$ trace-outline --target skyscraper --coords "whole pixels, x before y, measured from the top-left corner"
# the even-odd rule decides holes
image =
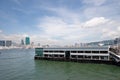
[[[120,44],[120,38],[116,38],[114,41],[115,44]]]
[[[21,45],[24,45],[24,40],[22,38],[21,43]]]
[[[10,40],[0,40],[0,46],[6,47],[4,46],[8,47],[12,46],[12,41]]]
[[[26,45],[30,45],[30,38],[28,37],[26,37],[25,40]]]
[[[0,40],[0,46],[5,46],[5,40]]]
[[[12,45],[12,41],[11,40],[7,40],[6,43],[7,48],[8,47]]]

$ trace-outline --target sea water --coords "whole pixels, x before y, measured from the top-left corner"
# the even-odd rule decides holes
[[[103,64],[84,63],[70,62],[51,61],[43,60],[34,60],[35,50],[33,49],[10,49],[6,50],[0,50],[1,54],[0,55],[0,80],[120,80],[120,68],[119,66]]]

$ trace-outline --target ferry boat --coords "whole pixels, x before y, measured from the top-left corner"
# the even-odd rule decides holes
[[[51,47],[47,48],[35,48],[35,59],[42,59],[53,60],[57,60],[72,61],[93,61],[102,62],[106,62],[113,61],[113,60],[117,62],[120,62],[120,56],[119,56],[115,54],[113,49],[111,47],[107,46],[96,46],[94,47],[83,47],[75,48],[77,47],[73,48],[49,48]]]

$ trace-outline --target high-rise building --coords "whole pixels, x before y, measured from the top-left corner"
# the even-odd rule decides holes
[[[106,40],[94,42],[87,43],[88,46],[100,46],[102,43],[103,46],[107,46],[114,45],[115,44],[114,39],[110,39],[112,40]]]
[[[21,45],[24,45],[24,40],[22,38],[21,43]]]
[[[116,38],[114,41],[115,44],[120,44],[120,38]]]
[[[6,43],[7,48],[8,47],[12,45],[12,41],[11,40],[7,40]]]
[[[26,37],[25,40],[26,45],[30,45],[30,38],[28,37]]]
[[[5,40],[0,40],[0,46],[5,46]]]
[[[5,46],[7,47],[12,46],[12,41],[10,40],[0,40],[0,46],[6,47]]]

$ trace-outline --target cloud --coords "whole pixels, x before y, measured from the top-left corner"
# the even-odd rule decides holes
[[[110,39],[114,37],[120,36],[120,25],[119,21],[120,19],[118,19],[119,17],[119,7],[118,2],[108,3],[106,3],[110,1],[104,0],[83,0],[83,5],[78,6],[80,7],[76,7],[76,5],[72,5],[77,8],[76,9],[72,8],[72,9],[68,7],[68,5],[61,6],[57,7],[56,6],[52,7],[51,6],[49,3],[49,1],[44,3],[46,4],[45,7],[42,3],[39,7],[40,10],[39,11],[35,11],[35,13],[34,15],[33,5],[31,5],[30,10],[27,6],[29,6],[30,5],[26,5],[27,8],[28,9],[24,9],[21,7],[17,8],[12,8],[14,12],[14,10],[18,12],[20,12],[28,14],[33,12],[33,15],[30,19],[36,23],[32,25],[37,25],[37,27],[39,30],[40,31],[36,34],[28,35],[32,39],[30,40],[37,43],[46,44],[58,44],[62,45],[69,44],[79,42],[77,43],[84,42],[96,41],[106,39]],[[25,37],[27,33],[25,34],[12,34],[6,35],[2,33],[1,35],[0,33],[0,37],[4,39],[9,39],[13,40],[17,42],[20,42],[21,39]],[[23,1],[16,0],[12,0],[14,1],[19,5]],[[11,17],[4,16],[2,17],[8,20],[10,21],[12,20],[7,19],[8,17],[11,19]],[[33,16],[37,17],[38,22],[34,20]],[[46,6],[48,4],[50,6]],[[4,13],[0,16],[4,15]],[[37,10],[39,10],[38,9],[34,9]],[[38,13],[39,15],[37,15]],[[38,19],[39,17],[39,21]],[[42,8],[41,6],[42,5]],[[39,13],[40,11],[40,14]]]
[[[22,38],[26,37],[26,34],[11,34],[7,35],[3,33],[1,34],[0,35],[1,39],[6,40],[13,40],[11,41],[19,43]]]
[[[84,27],[96,27],[104,24],[108,22],[110,20],[103,18],[105,17],[94,17],[96,18],[92,18],[91,20],[85,22]]]
[[[56,7],[58,8],[52,7],[46,7],[45,9],[51,12],[55,15],[57,16],[55,17],[60,17],[61,18],[65,21],[71,23],[79,23],[80,21],[81,16],[80,13],[77,13],[72,10],[65,7]]]
[[[40,32],[36,34],[28,35],[29,36],[30,36],[32,42],[39,43],[42,45],[45,44],[60,45],[73,44],[75,43],[96,41],[106,39],[110,39],[119,34],[119,27],[117,26],[120,26],[119,22],[115,20],[112,20],[108,18],[103,16],[97,17],[97,16],[82,20],[81,18],[81,14],[73,11],[66,8],[48,8],[46,9],[55,15],[48,15],[40,17],[37,22],[37,28],[39,28]],[[20,40],[25,37],[25,34],[12,34],[8,35],[0,35],[1,36],[5,39],[10,39],[12,40],[20,43]]]
[[[119,9],[120,5],[120,1],[118,0],[83,0],[84,5],[83,10],[84,11],[82,11],[85,18],[90,19],[96,17],[102,17],[100,16],[105,17],[106,17],[110,19],[113,19],[120,20],[119,17],[119,11],[120,13]],[[101,5],[96,5],[99,4]]]
[[[104,17],[96,17],[92,18],[89,20],[87,20],[81,23],[81,22],[79,19],[77,22],[72,18],[74,22],[70,23],[65,20],[68,20],[64,17],[65,18],[58,16],[45,16],[47,17],[43,17],[40,21],[39,25],[38,26],[41,30],[42,28],[43,33],[42,34],[50,39],[51,39],[51,42],[53,39],[53,43],[55,41],[59,43],[61,42],[65,43],[69,43],[70,45],[70,43],[81,42],[87,42],[95,40],[95,41],[98,40],[108,39],[112,39],[117,36],[120,36],[118,35],[119,33],[119,27],[115,27],[120,25],[119,22],[109,19],[108,19]]]
[[[99,6],[105,3],[107,1],[105,0],[83,0],[83,3],[87,4],[96,5],[94,6]]]
[[[101,37],[106,38],[113,38],[120,37],[120,31],[118,30],[105,29],[103,29],[103,36]]]
[[[120,30],[120,26],[116,29],[118,29],[119,32]]]
[[[27,15],[35,13],[34,12],[34,10],[32,10],[30,9],[31,10],[27,9],[23,8],[25,9],[21,8],[18,8],[14,7],[12,9],[19,12]]]
[[[20,1],[21,0],[12,0],[13,2],[20,6],[22,6],[22,5]]]
[[[0,34],[1,33],[4,31],[0,30]]]
[[[38,26],[40,28],[42,28],[45,33],[53,36],[56,35],[61,36],[65,34],[70,34],[68,33],[73,32],[76,27],[75,24],[70,24],[68,23],[63,19],[59,17],[47,17],[49,16],[45,17],[42,21]]]

